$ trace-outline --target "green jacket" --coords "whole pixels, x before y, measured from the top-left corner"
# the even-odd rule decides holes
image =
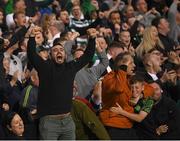
[[[110,138],[106,130],[103,125],[93,111],[86,105],[82,102],[78,100],[73,100],[73,104],[71,112],[73,120],[74,120],[76,127],[76,139],[79,140],[97,139],[104,140],[109,140]],[[95,136],[96,138],[93,137]]]

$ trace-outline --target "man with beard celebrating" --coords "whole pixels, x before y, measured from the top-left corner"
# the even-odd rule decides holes
[[[40,122],[39,126],[41,139],[56,140],[58,139],[63,140],[75,140],[75,126],[70,113],[72,105],[73,89],[73,85],[75,74],[89,62],[92,58],[94,54],[95,48],[95,38],[97,33],[95,29],[88,29],[89,37],[89,42],[86,50],[84,53],[84,55],[77,59],[67,63],[66,60],[66,54],[63,45],[58,43],[53,45],[51,49],[51,59],[43,60],[36,52],[36,45],[38,42],[40,35],[42,34],[38,27],[34,27],[32,31],[31,36],[28,43],[28,57],[30,61],[38,72],[39,78],[39,89],[38,100],[37,111],[40,118]]]

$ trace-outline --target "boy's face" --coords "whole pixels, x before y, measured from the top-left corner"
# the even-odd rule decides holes
[[[135,84],[131,84],[130,89],[131,87],[132,97],[135,98],[139,97],[142,93],[142,92],[144,89],[144,84],[141,82],[136,82]]]

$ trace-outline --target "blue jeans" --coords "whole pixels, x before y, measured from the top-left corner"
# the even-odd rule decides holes
[[[72,115],[68,115],[68,116],[61,119],[49,117],[49,116],[42,117],[40,120],[39,126],[40,134],[40,139],[45,140],[75,140],[75,125],[73,120],[71,116]]]

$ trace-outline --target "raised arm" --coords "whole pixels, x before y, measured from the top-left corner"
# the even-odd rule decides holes
[[[96,38],[96,50],[98,57],[100,61],[98,65],[97,63],[97,65],[90,68],[90,69],[97,78],[101,77],[102,73],[105,71],[109,64],[109,61],[106,54],[105,49],[107,48],[107,44],[102,44],[101,41],[102,39],[100,38]]]
[[[37,71],[40,71],[40,69],[44,69],[45,66],[43,65],[45,65],[47,61],[45,61],[37,54],[36,49],[36,42],[35,38],[39,38],[38,35],[39,33],[36,34],[36,35],[33,33],[32,33],[30,38],[29,39],[27,48],[27,52],[28,58],[32,65],[34,66]]]
[[[101,76],[108,66],[109,64],[109,60],[108,59],[105,51],[104,51],[100,53],[98,53],[98,57],[100,61],[98,65],[97,63],[97,65],[90,68],[90,70],[94,73],[97,78],[101,77]]]
[[[176,26],[176,17],[175,17],[177,10],[177,3],[179,3],[178,0],[174,0],[174,1],[171,5],[169,9],[168,16],[168,20],[170,24],[171,29],[175,24]]]
[[[90,31],[89,36],[88,45],[83,55],[79,58],[73,61],[74,63],[73,65],[75,66],[75,70],[78,71],[91,61],[92,58],[94,54],[95,50],[95,38],[97,34],[97,33],[96,29],[89,29],[89,33]]]

